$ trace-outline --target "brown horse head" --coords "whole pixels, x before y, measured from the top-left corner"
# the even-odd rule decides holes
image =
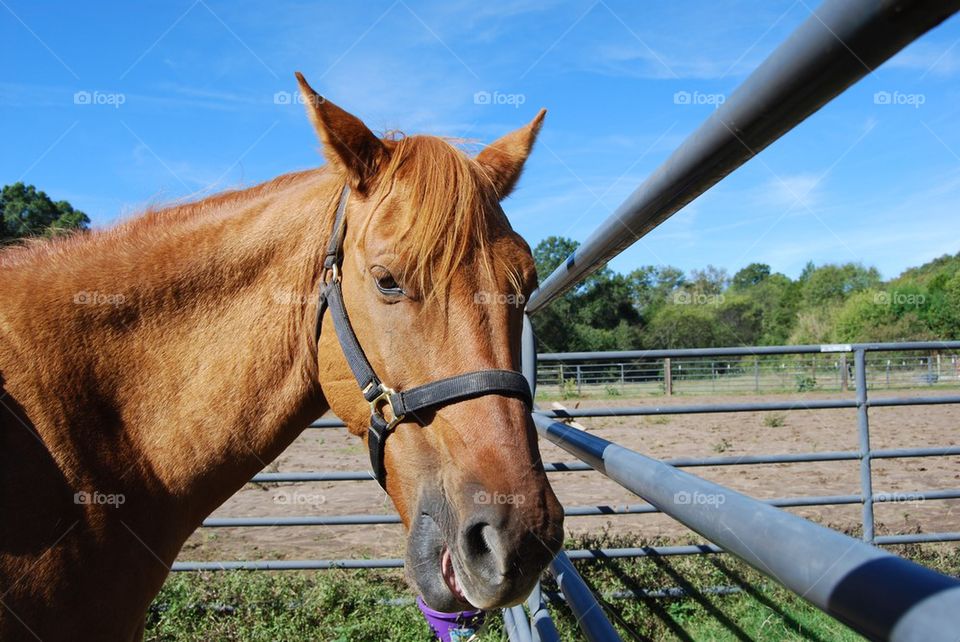
[[[360,120],[317,95],[298,74],[308,113],[322,142],[329,164],[353,190],[347,208],[341,272],[344,303],[354,330],[370,364],[385,384],[399,391],[469,371],[489,369],[518,370],[524,301],[537,283],[530,248],[510,226],[498,202],[514,188],[541,125],[544,111],[526,126],[501,138],[472,159],[440,138],[419,135],[391,140],[376,138]],[[489,608],[514,604],[525,597],[562,543],[563,512],[547,480],[539,453],[534,426],[524,401],[509,396],[489,395],[453,403],[403,419],[386,442],[386,487],[408,531],[406,564],[410,578],[431,608],[452,612],[469,606]],[[329,404],[355,434],[366,435],[371,415],[339,345],[327,310],[318,345],[320,386]]]

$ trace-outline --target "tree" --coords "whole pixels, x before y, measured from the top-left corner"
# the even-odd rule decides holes
[[[801,276],[803,297],[806,306],[811,307],[822,305],[840,304],[853,293],[862,291],[879,286],[881,282],[880,275],[876,268],[866,268],[860,263],[847,263],[841,265],[829,264],[810,270],[810,263]]]
[[[928,326],[936,337],[943,339],[954,340],[960,339],[960,270],[948,279],[934,279],[931,283],[927,305],[923,308]]]
[[[775,272],[747,292],[762,310],[761,319],[762,329],[759,341],[760,345],[782,345],[788,342],[789,337],[797,322],[797,315],[801,305],[801,285],[782,274]]]
[[[761,263],[752,263],[737,272],[732,279],[731,284],[732,289],[743,290],[757,285],[767,279],[771,274],[771,269],[769,265]]]
[[[565,237],[551,236],[542,240],[532,251],[538,277],[541,283],[579,247],[579,242]],[[613,272],[604,265],[571,290],[579,292],[590,287],[593,283],[613,276]]]
[[[724,333],[730,336],[734,343],[742,345],[755,345],[761,342],[763,327],[764,310],[760,302],[750,296],[741,293],[727,294],[716,311],[717,321],[724,326]]]
[[[574,331],[574,322],[571,311],[575,304],[574,300],[575,296],[572,292],[568,291],[532,317],[533,326],[541,350],[549,352],[568,351]],[[532,252],[538,277],[541,282],[579,246],[576,241],[564,237],[550,236],[538,243]]]
[[[830,343],[833,339],[834,334],[835,318],[837,309],[835,306],[809,309],[803,309],[798,312],[796,322],[790,336],[788,343],[793,344],[817,344]]]
[[[935,338],[919,312],[928,299],[927,294],[918,286],[914,285],[893,290],[869,290],[857,293],[850,297],[836,315],[833,338],[838,341],[851,342],[878,342],[924,340]]]
[[[905,288],[918,285],[924,288],[925,299],[918,307],[917,312],[931,332],[937,338],[954,340],[960,337],[960,252],[956,255],[944,255],[921,266],[909,269],[889,284],[887,289],[892,289],[897,292],[896,298],[900,301],[908,300]]]
[[[691,271],[691,277],[687,285],[692,292],[699,295],[710,296],[715,296],[721,294],[727,287],[730,280],[727,271],[722,268],[717,268],[712,265],[708,265],[705,269],[701,270],[695,269]]]
[[[532,252],[539,280],[543,281],[570,255],[577,249],[579,243],[569,238],[554,236],[549,236],[538,243]]]
[[[798,279],[799,282],[804,283],[808,280],[813,273],[817,269],[813,261],[808,261],[805,265]]]
[[[0,242],[8,242],[15,239],[33,236],[51,236],[71,230],[85,230],[91,221],[84,212],[75,209],[66,201],[54,202],[45,192],[37,190],[34,186],[18,182],[11,185],[4,186],[0,192]]]
[[[543,350],[552,351],[629,349],[639,347],[638,336],[640,317],[632,301],[632,292],[629,279],[603,266],[579,285],[565,293],[533,317],[534,329]],[[567,238],[551,236],[541,242],[532,250],[539,277],[544,279],[578,247],[577,242]]]
[[[633,270],[627,277],[631,292],[631,297],[634,307],[647,322],[655,314],[656,310],[671,299],[672,295],[685,285],[686,279],[682,271],[672,266],[654,266],[650,265]]]
[[[715,308],[701,305],[677,305],[672,304],[661,307],[651,320],[644,333],[645,348],[654,349],[708,347],[714,347],[730,345],[732,339],[726,327],[718,323]]]

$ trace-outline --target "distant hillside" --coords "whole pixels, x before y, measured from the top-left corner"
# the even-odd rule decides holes
[[[944,255],[918,267],[908,268],[898,277],[891,280],[891,285],[901,281],[918,283],[927,285],[932,281],[939,278],[950,280],[960,271],[960,251],[955,255]]]

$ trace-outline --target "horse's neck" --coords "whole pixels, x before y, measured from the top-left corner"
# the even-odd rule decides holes
[[[157,492],[191,502],[200,516],[215,507],[294,439],[306,423],[326,410],[317,384],[312,301],[323,245],[329,229],[329,179],[311,176],[279,190],[233,204],[215,205],[211,212],[159,221],[139,238],[125,238],[121,232],[97,257],[90,254],[56,284],[58,298],[71,297],[81,305],[52,306],[62,317],[47,320],[47,327],[81,328],[85,336],[69,338],[45,331],[55,372],[38,378],[49,386],[59,384],[60,404],[26,400],[41,415],[53,406],[74,414],[64,419],[45,417],[55,433],[50,440],[69,452],[64,461],[79,462],[79,477],[109,462],[122,483],[138,479],[133,470],[146,471]]]

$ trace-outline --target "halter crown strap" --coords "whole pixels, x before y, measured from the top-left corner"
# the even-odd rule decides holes
[[[341,259],[340,254],[345,234],[345,213],[349,195],[350,189],[348,185],[344,185],[335,215],[333,231],[329,240],[324,261],[324,268],[330,270],[339,265]]]
[[[345,357],[371,410],[371,423],[368,429],[368,449],[372,466],[379,484],[385,489],[386,471],[384,460],[386,438],[396,425],[407,415],[423,410],[491,394],[520,397],[528,407],[532,409],[532,398],[528,382],[522,374],[514,371],[493,369],[470,372],[439,380],[403,391],[396,391],[384,385],[370,365],[350,323],[344,303],[339,269],[342,261],[342,249],[346,226],[345,213],[350,188],[346,185],[342,191],[324,261],[325,277],[319,289],[315,339],[319,340],[324,312],[329,307],[335,331]],[[387,418],[383,411],[389,405],[392,417]]]

